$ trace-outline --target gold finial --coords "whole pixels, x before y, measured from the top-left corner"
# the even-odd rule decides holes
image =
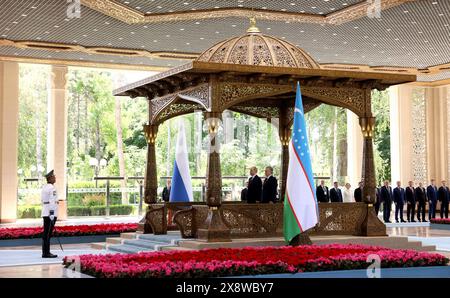
[[[247,33],[260,33],[259,27],[258,29],[256,26],[256,18],[254,17],[250,17],[250,26],[247,31]]]

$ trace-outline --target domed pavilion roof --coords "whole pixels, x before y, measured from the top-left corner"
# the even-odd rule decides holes
[[[268,35],[262,34],[256,26],[255,18],[250,18],[251,25],[246,34],[242,36],[234,37],[218,43],[202,53],[196,61],[220,63],[239,64],[243,65],[266,66],[304,68],[309,68],[313,69],[320,68],[318,63],[302,49],[284,40]]]

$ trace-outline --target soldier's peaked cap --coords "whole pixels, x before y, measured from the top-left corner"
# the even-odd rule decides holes
[[[46,179],[47,177],[47,179],[53,176],[54,176],[54,170],[52,170],[48,172],[45,176]]]

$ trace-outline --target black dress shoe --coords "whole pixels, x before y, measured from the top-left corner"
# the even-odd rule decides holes
[[[53,253],[47,253],[49,254],[44,254],[43,253],[42,258],[57,258],[57,255],[51,254]]]
[[[414,220],[410,221],[413,222],[417,222]]]
[[[406,223],[406,221],[402,220],[401,221],[402,223]]]
[[[429,222],[427,220],[423,220],[422,222]]]
[[[391,223],[391,221],[387,220],[389,221],[385,221],[385,223]]]

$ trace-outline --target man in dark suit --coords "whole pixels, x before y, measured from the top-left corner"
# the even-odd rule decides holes
[[[246,182],[246,187],[242,189],[241,194],[241,201],[247,201],[247,197],[248,187],[249,182],[247,180]]]
[[[163,190],[162,193],[162,198],[163,202],[169,202],[170,197],[171,183],[171,179],[167,179],[166,185]]]
[[[278,183],[276,178],[273,175],[273,169],[270,165],[265,168],[265,175],[266,177],[263,184],[262,193],[262,203],[268,203],[270,202],[275,203],[277,196]]]
[[[323,180],[321,180],[320,184],[316,189],[316,194],[318,202],[322,202],[325,203],[329,202],[330,199],[329,190],[327,186],[325,186],[325,181]]]
[[[334,186],[330,191],[330,201],[333,202],[338,202],[342,203],[343,202],[343,198],[341,190],[338,186],[338,182],[334,182]]]
[[[391,186],[389,185],[389,181],[386,180],[381,188],[380,194],[381,200],[383,203],[383,218],[385,223],[390,223],[390,216],[392,203],[393,199],[393,195]]]
[[[425,213],[427,198],[426,191],[424,187],[422,182],[420,182],[418,187],[415,190],[415,196],[416,200],[418,203],[417,215],[418,221],[425,222],[427,222],[425,218]]]
[[[436,207],[438,199],[438,190],[435,184],[435,179],[431,179],[431,183],[427,188],[427,197],[429,205],[429,218],[431,221],[432,217],[434,219],[436,216]]]
[[[251,177],[250,177],[248,182],[247,199],[247,203],[252,203],[261,202],[262,184],[261,178],[257,175],[257,168],[255,167],[251,167],[250,169],[250,173]]]
[[[380,187],[377,187],[376,190],[376,201],[374,207],[377,217],[378,215],[381,203],[381,191]]]
[[[407,221],[410,222],[415,222],[414,218],[416,203],[415,190],[413,181],[409,181],[408,183],[408,187],[406,187],[405,192],[405,197],[407,205]]]
[[[395,206],[395,219],[398,224],[399,220],[399,213],[400,215],[400,220],[402,223],[405,222],[403,218],[404,205],[405,201],[405,189],[401,187],[401,182],[397,180],[397,186],[393,191],[393,198]]]
[[[362,194],[363,182],[359,182],[358,186],[359,187],[354,190],[354,196],[355,202],[362,202]]]
[[[449,188],[446,185],[446,181],[442,180],[442,185],[439,189],[438,194],[438,198],[441,203],[440,210],[440,218],[448,218],[448,212],[450,196],[450,192]]]

